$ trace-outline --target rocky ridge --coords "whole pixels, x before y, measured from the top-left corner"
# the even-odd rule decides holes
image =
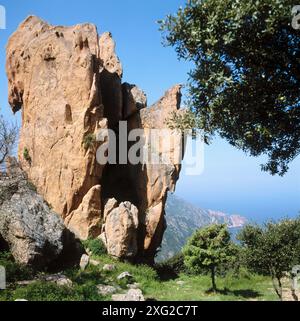
[[[231,215],[218,211],[208,210],[199,208],[191,204],[175,195],[169,195],[166,205],[166,219],[168,227],[164,236],[161,250],[157,258],[159,262],[170,258],[181,251],[182,248],[186,243],[189,237],[198,229],[205,226],[213,224],[226,224],[228,227],[234,241],[235,240],[235,236],[242,227],[247,223],[247,219],[245,217],[238,215]]]

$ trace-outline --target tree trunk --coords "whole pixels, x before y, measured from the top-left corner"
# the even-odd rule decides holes
[[[215,279],[215,267],[213,267],[215,266],[211,267],[211,272],[212,288],[213,292],[216,292],[217,290]]]
[[[273,286],[277,295],[278,295],[279,299],[282,300],[282,288],[281,279],[277,277],[272,276],[274,277],[272,277]],[[276,283],[277,280],[277,285]]]

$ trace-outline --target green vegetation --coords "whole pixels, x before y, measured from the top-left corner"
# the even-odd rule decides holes
[[[184,273],[188,274],[188,270],[185,265],[184,262],[184,257],[183,253],[179,253],[175,255],[175,256],[157,264],[156,266],[156,270],[158,273],[161,279],[177,278],[179,275]]]
[[[231,247],[230,235],[225,224],[214,224],[196,231],[193,236],[189,240],[183,250],[185,264],[190,271],[195,274],[199,274],[206,270],[210,271],[212,284],[212,291],[216,292],[217,288],[215,280],[216,274],[216,269],[227,263],[233,259]]]
[[[272,289],[271,279],[266,276],[259,276],[255,274],[248,273],[242,273],[238,276],[229,274],[225,277],[218,276],[218,293],[212,293],[207,291],[211,282],[210,277],[205,275],[189,275],[180,271],[176,277],[170,279],[170,275],[163,280],[159,271],[154,268],[143,265],[135,265],[125,262],[120,262],[106,255],[93,255],[92,258],[100,262],[100,266],[95,266],[89,265],[85,271],[81,271],[78,267],[63,272],[65,275],[72,280],[74,286],[59,286],[53,283],[38,281],[26,286],[17,285],[16,281],[31,279],[39,274],[23,274],[11,279],[8,289],[0,291],[0,300],[9,301],[17,299],[25,299],[35,301],[72,301],[83,300],[87,301],[100,300],[110,300],[112,296],[102,296],[98,294],[96,286],[99,284],[104,284],[116,286],[120,286],[122,291],[126,292],[126,283],[117,280],[117,276],[122,272],[127,271],[133,275],[135,282],[139,283],[146,299],[165,300],[207,300],[211,301],[230,300],[276,300],[276,296]],[[114,264],[117,268],[112,271],[103,271],[102,269],[105,264]],[[13,261],[8,264],[17,265]],[[9,262],[1,262],[5,265]]]
[[[96,135],[92,133],[89,133],[85,135],[83,139],[83,143],[84,147],[86,150],[93,147],[96,141]]]
[[[254,156],[265,154],[269,158],[267,164],[262,165],[262,169],[274,174],[284,174],[288,169],[289,164],[300,152],[300,100],[300,70],[299,66],[300,50],[300,32],[292,28],[292,8],[295,4],[294,0],[249,1],[245,0],[188,0],[183,8],[180,8],[176,14],[167,16],[165,20],[159,21],[165,38],[165,44],[174,47],[179,58],[193,62],[193,69],[190,73],[189,89],[190,95],[190,109],[194,115],[195,121],[188,112],[185,119],[181,116],[173,120],[178,127],[197,127],[204,130],[206,143],[210,141],[214,134],[218,134],[234,146]]]
[[[9,301],[19,299],[25,299],[29,301],[78,301],[87,300],[91,301],[95,300],[103,300],[103,297],[98,294],[95,287],[87,286],[77,286],[73,287],[63,286],[59,286],[54,283],[38,281],[25,287],[19,287],[12,291],[4,291],[4,293],[1,297],[1,291],[0,294],[0,299]]]
[[[30,154],[29,155],[29,150],[25,147],[23,151],[23,156],[25,160],[29,163],[31,163],[32,160]]]
[[[239,233],[240,245],[231,243],[229,232],[224,224],[214,225],[197,230],[187,243],[183,252],[166,261],[152,267],[145,265],[134,265],[128,262],[115,259],[107,255],[102,242],[98,240],[88,240],[84,242],[85,247],[92,251],[91,257],[92,261],[84,271],[76,267],[67,270],[62,273],[71,281],[64,285],[44,281],[47,272],[38,272],[16,263],[8,252],[0,253],[0,264],[6,268],[8,285],[7,290],[0,290],[0,300],[9,301],[19,299],[23,299],[35,301],[74,301],[81,300],[88,301],[111,300],[111,295],[102,295],[98,293],[97,285],[109,285],[115,287],[118,293],[125,293],[128,289],[126,280],[118,280],[118,276],[125,271],[129,272],[142,291],[147,300],[223,300],[275,300],[283,297],[283,287],[286,294],[290,293],[290,281],[288,273],[295,264],[299,263],[300,255],[300,218],[293,220],[283,220],[278,223],[268,223],[263,227],[248,225]],[[107,264],[114,265],[109,271],[102,268]],[[18,281],[32,281],[24,285]],[[278,281],[273,291],[274,280]]]
[[[4,266],[6,269],[6,278],[7,282],[12,283],[26,279],[29,279],[34,277],[35,276],[35,272],[31,269],[23,265],[17,264],[14,260],[12,256],[9,252],[0,252],[0,266]]]
[[[107,252],[106,248],[104,244],[101,240],[97,239],[88,239],[88,240],[83,242],[84,246],[92,251],[93,254],[99,256],[107,253]]]
[[[247,278],[241,277],[234,277],[231,275],[226,276],[228,277],[218,279],[218,291],[214,292],[208,291],[211,283],[211,279],[210,276],[204,275],[194,276],[182,274],[177,279],[167,281],[160,283],[153,283],[152,286],[145,290],[147,297],[154,298],[158,300],[177,301],[242,301],[253,300],[272,301],[277,299],[272,289],[272,283],[268,277],[253,275]],[[181,285],[179,281],[183,282]]]
[[[294,220],[286,219],[277,223],[269,222],[263,227],[255,225],[248,225],[242,230],[238,237],[242,243],[244,250],[244,257],[246,266],[251,270],[258,273],[266,275],[270,275],[273,281],[273,285],[276,292],[280,299],[282,299],[282,280],[291,271],[293,267],[300,262],[300,218]]]

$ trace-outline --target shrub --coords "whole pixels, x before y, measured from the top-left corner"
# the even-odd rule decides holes
[[[23,151],[23,156],[25,160],[29,163],[31,163],[31,157],[29,153],[29,150],[25,147]]]
[[[250,225],[245,226],[238,236],[238,238],[244,247],[244,257],[246,265],[251,271],[262,274],[271,276],[276,293],[281,300],[282,298],[283,289],[282,280],[285,276],[287,272],[291,271],[292,267],[299,263],[300,233],[300,218],[296,219],[286,219],[282,220],[277,223],[271,222],[266,223],[264,226],[254,225]]]
[[[90,239],[86,241],[85,240],[84,245],[85,247],[90,249],[94,255],[100,256],[106,254],[107,252],[106,248],[103,242],[99,239]]]
[[[83,139],[83,143],[84,147],[86,150],[90,148],[94,145],[96,141],[96,137],[95,134],[89,133],[90,134],[86,134]]]
[[[184,257],[182,253],[179,253],[174,256],[164,261],[157,264],[156,265],[156,269],[160,277],[160,278],[164,279],[175,278],[181,273],[186,273],[188,272],[185,266],[184,261]]]

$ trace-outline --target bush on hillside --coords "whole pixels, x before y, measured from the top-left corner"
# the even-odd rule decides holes
[[[83,242],[85,247],[90,249],[94,255],[100,256],[106,254],[107,254],[107,250],[103,242],[99,239],[88,239],[88,240]]]

